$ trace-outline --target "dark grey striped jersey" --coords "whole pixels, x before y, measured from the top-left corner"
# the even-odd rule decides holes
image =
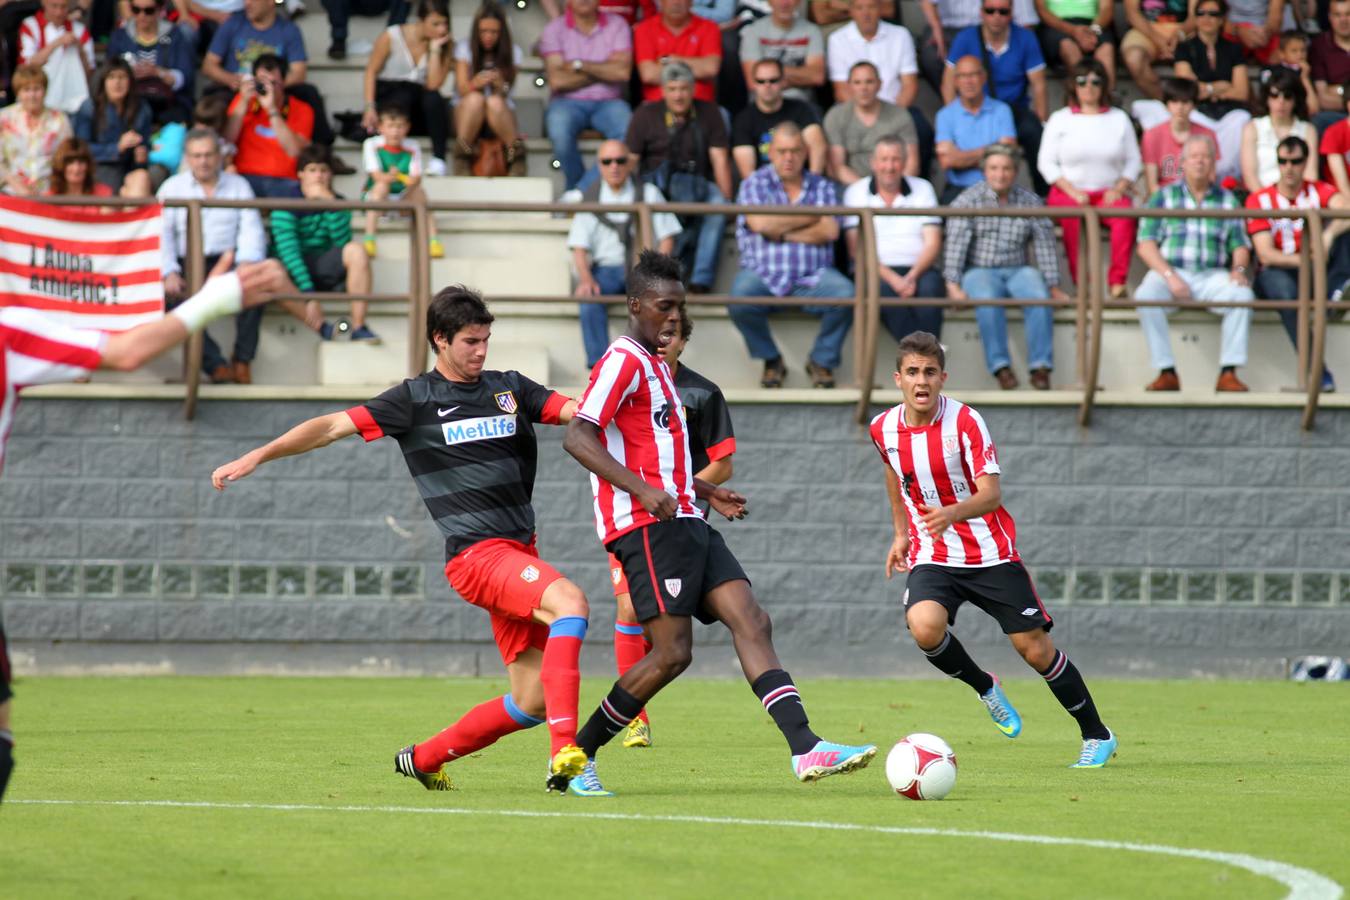
[[[432,517],[445,538],[447,561],[475,542],[493,538],[506,538],[528,544],[534,536],[535,518],[531,500],[538,456],[533,424],[557,424],[567,397],[535,383],[518,372],[483,371],[477,383],[454,382],[433,370],[395,386],[362,405],[346,411],[367,442],[388,435],[399,443],[409,470]]]

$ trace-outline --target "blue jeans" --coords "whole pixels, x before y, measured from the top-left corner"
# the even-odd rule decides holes
[[[841,360],[843,343],[853,322],[854,310],[852,305],[791,307],[769,304],[730,304],[728,308],[731,319],[741,334],[752,358],[763,360],[777,359],[781,354],[769,329],[768,314],[789,309],[798,309],[821,318],[821,325],[809,357],[815,364],[832,370],[838,368]],[[796,285],[788,296],[831,298],[853,298],[855,294],[853,282],[833,268],[825,268],[819,272],[815,286]],[[742,269],[736,275],[730,292],[732,296],[768,296],[771,290],[754,271]]]
[[[971,268],[963,275],[961,287],[971,299],[1013,298],[1049,298],[1049,292],[1041,272],[1030,266],[1017,267]],[[1049,306],[1023,307],[1023,312],[1029,369],[1053,369],[1053,311]],[[976,317],[984,348],[987,368],[991,374],[1011,364],[1008,345],[1005,307],[977,306]]]
[[[881,322],[897,342],[914,331],[927,331],[940,339],[944,313],[942,307],[881,307]],[[923,298],[940,298],[945,296],[945,284],[938,270],[930,268],[919,276],[915,296]],[[893,298],[898,295],[884,279],[880,284],[880,297]],[[908,274],[910,267],[893,267],[898,274]]]
[[[688,284],[711,288],[715,283],[726,217],[721,214],[710,214],[702,216],[687,217],[691,219],[681,232],[675,236],[675,255],[679,257],[689,275]],[[723,204],[727,202],[715,184],[709,180],[708,185],[709,194],[705,202]]]
[[[628,104],[619,99],[603,100],[578,100],[560,97],[550,102],[545,115],[545,128],[564,175],[566,191],[576,187],[583,175],[584,169],[577,143],[580,132],[590,126],[602,132],[607,139],[620,140],[624,138],[632,112]]]
[[[1256,277],[1254,286],[1257,297],[1263,300],[1292,300],[1298,298],[1298,269],[1263,265]],[[1283,327],[1296,350],[1298,341],[1297,310],[1286,309],[1278,311]],[[1330,378],[1330,371],[1324,365],[1323,378]]]
[[[583,342],[588,368],[593,368],[606,351],[610,343],[608,328],[607,305],[603,303],[581,303],[579,313]],[[623,295],[626,290],[626,272],[623,266],[593,266],[591,272],[603,295]]]

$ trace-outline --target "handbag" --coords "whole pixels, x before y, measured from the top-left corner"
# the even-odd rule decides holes
[[[471,170],[474,176],[483,177],[502,177],[508,174],[503,142],[496,138],[481,137],[478,142],[477,154],[474,159]]]

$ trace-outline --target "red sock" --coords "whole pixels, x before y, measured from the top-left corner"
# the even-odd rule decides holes
[[[428,740],[416,745],[414,749],[414,766],[422,772],[434,772],[444,763],[467,755],[490,745],[505,735],[539,724],[539,720],[533,718],[520,711],[508,694],[485,702],[469,710],[453,725]]]
[[[567,616],[555,620],[550,627],[549,636],[544,648],[540,679],[544,690],[552,755],[566,745],[576,743],[579,684],[579,657],[587,626],[587,620],[578,616]]]
[[[646,655],[651,650],[651,644],[645,639],[641,624],[616,621],[614,636],[614,649],[617,672],[621,676]],[[639,718],[650,724],[645,708],[639,714]]]

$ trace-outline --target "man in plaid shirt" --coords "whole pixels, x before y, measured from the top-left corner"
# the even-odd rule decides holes
[[[1053,226],[1048,218],[989,217],[983,218],[956,217],[948,219],[944,269],[948,296],[954,299],[1043,298],[1068,299],[1059,286],[1059,265]],[[982,165],[985,179],[965,189],[950,205],[954,208],[1010,207],[1041,207],[1044,201],[1026,189],[1015,185],[1018,148],[997,142],[985,148]],[[987,368],[1004,390],[1017,388],[1019,382],[1010,365],[1005,308],[998,306],[976,306],[976,318],[984,347]],[[1047,306],[1023,307],[1030,381],[1035,389],[1048,390],[1053,363],[1053,310]],[[1031,242],[1035,265],[1027,265],[1027,241]]]
[[[840,232],[836,217],[805,213],[798,215],[751,215],[738,217],[737,240],[741,266],[733,282],[731,296],[787,296],[853,299],[855,294],[852,282],[833,267],[834,245]],[[770,164],[758,169],[740,185],[738,204],[814,207],[839,205],[834,183],[805,169],[806,145],[797,125],[784,121],[773,129],[769,152]],[[769,304],[730,304],[729,314],[745,341],[751,357],[765,361],[761,385],[767,388],[781,387],[787,371],[768,325],[768,315],[789,307]],[[801,306],[805,312],[821,317],[821,326],[805,367],[815,387],[834,388],[834,370],[840,363],[842,345],[854,318],[853,306]]]
[[[1143,218],[1138,233],[1138,254],[1149,270],[1135,294],[1137,300],[1194,299],[1217,302],[1254,300],[1250,282],[1250,244],[1242,218]],[[1215,147],[1209,135],[1192,135],[1182,150],[1182,179],[1154,193],[1147,207],[1159,209],[1241,209],[1235,195],[1215,184]],[[1213,309],[1222,319],[1220,361],[1221,370],[1215,389],[1221,392],[1240,392],[1249,390],[1236,376],[1235,367],[1246,364],[1251,307]],[[1178,391],[1180,387],[1167,324],[1168,307],[1138,307],[1139,320],[1148,343],[1153,366],[1161,373],[1146,389],[1150,391]]]

